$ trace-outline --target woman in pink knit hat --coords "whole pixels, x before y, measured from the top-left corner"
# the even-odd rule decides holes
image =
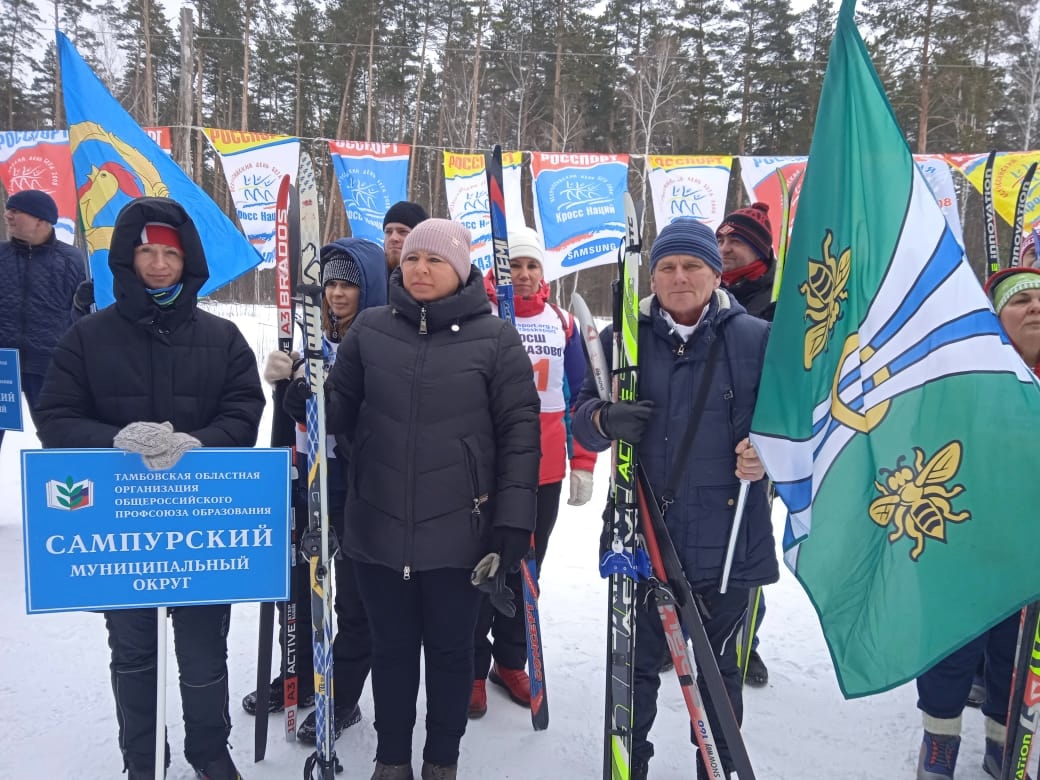
[[[455,779],[460,741],[465,730],[473,675],[473,635],[484,590],[502,608],[513,605],[504,579],[527,551],[535,517],[539,458],[539,403],[530,362],[515,328],[492,315],[479,270],[470,265],[470,233],[461,223],[431,218],[418,224],[404,241],[400,266],[389,277],[389,305],[360,312],[344,339],[328,381],[329,432],[343,437],[350,445],[350,470],[343,550],[355,563],[359,590],[369,616],[373,648],[372,681],[378,742],[373,780],[412,780],[411,748],[420,675],[420,651],[425,653],[426,735],[421,776],[425,780]]]

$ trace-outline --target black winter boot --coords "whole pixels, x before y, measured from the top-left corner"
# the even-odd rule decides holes
[[[207,762],[201,767],[195,767],[196,774],[199,780],[244,780],[234,764],[226,747],[223,752],[217,757]]]
[[[351,707],[342,707],[335,705],[334,710],[332,737],[333,741],[337,740],[345,729],[360,722],[362,716],[359,706],[355,704]],[[304,720],[297,731],[297,739],[303,744],[316,745],[316,712],[311,712]]]
[[[429,763],[424,761],[421,771],[421,780],[456,780],[457,774],[457,764],[451,765],[441,765]]]
[[[371,780],[413,780],[413,774],[411,766],[407,764],[390,765],[377,761]]]
[[[280,676],[272,680],[268,700],[268,712],[273,713],[284,711],[284,691],[282,679]],[[257,691],[252,691],[243,698],[242,705],[245,712],[251,715],[256,715]],[[313,690],[298,690],[298,707],[304,708],[314,706],[314,696]]]
[[[151,766],[139,766],[131,764],[126,767],[127,775],[127,780],[155,780],[155,769]],[[166,776],[165,770],[162,776]]]
[[[747,661],[747,668],[745,676],[745,682],[748,686],[755,687],[765,687],[768,683],[768,670],[760,656],[756,650],[752,650],[749,655]]]

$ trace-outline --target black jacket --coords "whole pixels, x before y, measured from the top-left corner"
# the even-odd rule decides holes
[[[327,384],[330,433],[343,434],[351,446],[344,550],[356,560],[385,565],[403,573],[440,568],[471,568],[488,550],[491,525],[533,530],[540,450],[539,403],[530,362],[515,328],[492,315],[479,271],[474,269],[461,292],[421,306],[402,286],[400,269],[390,276],[389,306],[367,309],[358,315],[341,345]]]
[[[772,298],[772,293],[776,269],[776,260],[770,260],[769,269],[764,275],[754,280],[742,279],[725,287],[746,310],[750,315],[772,322],[776,305]]]
[[[706,315],[686,342],[662,318],[656,297],[641,300],[639,323],[639,399],[654,401],[654,408],[638,448],[638,460],[659,500],[669,483],[673,466],[682,457],[686,464],[675,488],[674,503],[664,517],[690,583],[696,587],[719,583],[739,489],[734,448],[748,434],[757,397],[770,325],[750,315],[722,288],[712,295]],[[730,577],[734,587],[751,587],[775,582],[779,575],[766,489],[767,479],[751,483]],[[580,443],[592,450],[604,450],[611,443],[598,433],[591,416],[602,405],[591,374],[582,387],[574,420],[574,434]],[[703,380],[709,346],[716,339],[722,339],[701,418],[689,453],[679,451],[690,417],[693,401]],[[611,356],[612,326],[606,327],[600,335],[607,356]]]
[[[22,373],[41,376],[45,374],[52,353],[59,340],[77,316],[71,304],[77,287],[85,278],[85,257],[81,249],[57,241],[52,230],[50,238],[42,244],[34,246],[16,239],[0,243],[0,273],[4,274],[0,288],[0,348],[18,348]]]
[[[254,354],[233,322],[197,309],[197,293],[209,275],[199,235],[183,208],[171,199],[150,198],[131,201],[121,213],[110,245],[109,264],[113,272],[115,304],[77,321],[58,344],[41,393],[38,414],[38,432],[45,447],[109,448],[119,430],[134,421],[172,422],[175,430],[193,435],[205,446],[254,446],[264,402]],[[146,222],[165,222],[177,228],[184,251],[183,290],[170,307],[158,308],[133,269],[134,246]]]

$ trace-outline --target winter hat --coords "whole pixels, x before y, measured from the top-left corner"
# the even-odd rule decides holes
[[[183,254],[183,248],[180,239],[179,231],[171,225],[164,223],[154,222],[150,222],[145,224],[142,230],[139,242],[135,245],[148,244],[156,244],[174,247]]]
[[[58,212],[56,204],[52,197],[46,192],[38,190],[23,190],[12,195],[8,198],[6,208],[20,211],[54,225],[58,220]]]
[[[769,208],[768,204],[761,202],[755,202],[748,207],[734,211],[725,218],[715,233],[718,238],[730,235],[737,237],[750,246],[758,255],[759,259],[768,261],[773,257],[772,240],[772,229],[768,214]]]
[[[321,282],[323,286],[334,280],[341,280],[358,287],[362,286],[360,271],[354,258],[341,249],[335,248],[322,253]]]
[[[392,205],[385,215],[383,221],[384,230],[389,223],[399,223],[413,229],[421,222],[429,219],[428,215],[421,205],[408,201],[399,201]]]
[[[1020,247],[1020,264],[1030,266],[1035,264],[1037,256],[1037,234],[1040,229],[1040,221],[1038,221],[1029,232],[1023,236]]]
[[[544,258],[544,249],[543,242],[536,230],[526,226],[522,226],[508,231],[508,241],[510,258],[519,258],[524,257],[533,259],[542,265]]]
[[[722,261],[716,237],[708,226],[692,217],[680,217],[665,226],[658,235],[651,248],[650,261],[650,269],[652,274],[659,259],[666,256],[680,254],[697,257],[709,265],[718,273],[722,274]]]
[[[1040,269],[1034,268],[1011,267],[992,274],[987,281],[984,289],[989,296],[998,315],[1010,299],[1019,292],[1030,289],[1040,289]]]
[[[407,258],[410,253],[421,250],[438,256],[446,260],[456,272],[464,285],[468,279],[472,268],[470,260],[471,232],[460,223],[445,219],[426,219],[418,224],[406,237],[402,249],[402,259]]]

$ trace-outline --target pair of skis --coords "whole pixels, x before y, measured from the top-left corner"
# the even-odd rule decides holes
[[[637,455],[635,444],[617,439],[612,445],[612,484],[614,511],[608,532],[608,548],[600,561],[600,574],[608,580],[608,632],[606,665],[607,671],[604,716],[603,780],[627,780],[631,771],[635,639],[635,591],[637,581],[649,575],[649,565],[645,550],[637,536],[636,475]],[[625,194],[626,237],[618,258],[618,277],[614,284],[613,396],[615,400],[636,402],[638,395],[638,280],[642,246],[637,214],[629,193]],[[596,378],[605,378],[606,370],[593,368]],[[588,323],[582,323],[583,335],[588,333]]]
[[[521,563],[524,620],[530,685],[530,706],[533,729],[542,731],[548,727],[549,715],[538,606],[539,594],[533,532],[529,551]],[[515,325],[515,318],[503,181],[502,149],[497,144],[486,157],[485,167],[489,196],[489,210],[493,250],[493,264],[499,317]]]
[[[997,238],[997,215],[994,203],[993,180],[997,153],[995,149],[988,154],[983,173],[983,206],[985,233],[985,242],[988,271],[990,275],[1000,270],[999,248]],[[1011,241],[1006,268],[1018,266],[1020,262],[1020,250],[1026,211],[1033,179],[1037,168],[1037,163],[1033,162],[1027,170],[1020,183],[1013,220]]]
[[[321,320],[322,284],[319,252],[320,236],[317,183],[310,158],[305,153],[301,158],[298,176],[301,256],[299,298],[303,311],[306,374],[311,393],[306,405],[308,452],[308,525],[301,542],[301,549],[308,559],[310,570],[316,730],[316,751],[306,759],[303,774],[304,780],[331,780],[342,768],[336,755],[333,734],[334,717],[332,639],[333,595],[331,561],[334,543],[329,524],[324,382],[325,366]]]
[[[281,180],[276,202],[275,259],[278,349],[288,355],[292,349],[293,327],[292,304],[292,281],[299,269],[300,255],[298,199],[293,194],[290,180],[288,175]],[[254,761],[259,762],[265,759],[269,722],[269,703],[272,647],[275,617],[274,602],[262,602],[260,608],[254,737]],[[288,741],[295,741],[298,706],[298,677],[296,671],[296,609],[295,576],[290,575],[290,598],[282,604],[285,625],[282,640],[282,661],[281,676],[283,689],[285,736]],[[281,404],[276,402],[273,411],[271,447],[295,447],[294,423],[283,410]],[[292,522],[292,541],[289,553],[291,567],[297,566],[295,516]],[[294,474],[296,469],[294,452]]]
[[[306,405],[308,456],[307,485],[307,528],[298,544],[309,561],[313,644],[316,733],[316,751],[305,760],[304,780],[332,780],[342,769],[336,756],[333,732],[332,621],[333,605],[331,555],[336,541],[330,537],[327,491],[327,465],[324,390],[325,370],[321,323],[320,232],[317,185],[310,156],[301,155],[296,190],[285,176],[281,182],[276,209],[276,272],[278,288],[279,348],[287,353],[291,348],[294,300],[302,309],[306,374],[311,393]],[[254,749],[255,761],[263,760],[266,749],[271,648],[273,637],[273,606],[262,604],[258,655],[256,727]],[[283,674],[287,738],[294,740],[298,701],[298,681],[295,672],[295,602],[292,597],[285,605],[286,623]],[[292,297],[291,280],[299,272],[298,296]],[[295,544],[290,552],[295,565]]]

